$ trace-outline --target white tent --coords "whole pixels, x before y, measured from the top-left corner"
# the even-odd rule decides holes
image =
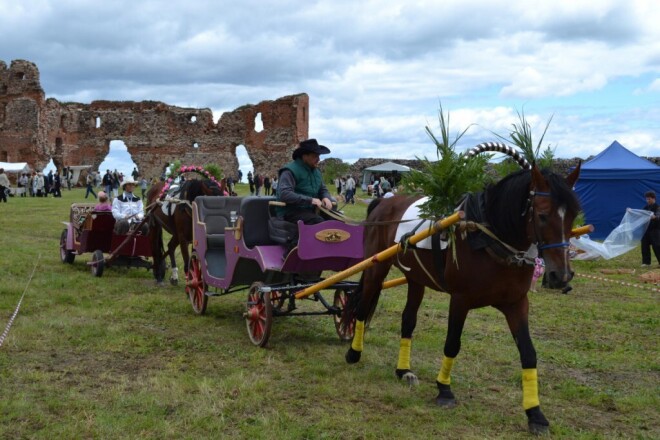
[[[10,163],[12,162],[0,162],[0,168],[4,169],[5,173],[10,174],[14,174],[16,175],[9,180],[11,181],[13,180],[10,190],[12,194],[20,194],[26,190],[23,188],[18,188],[14,186],[17,182],[18,177],[23,173],[30,173],[30,168],[26,162]]]
[[[371,182],[371,176],[375,174],[376,175],[397,173],[401,173],[410,172],[410,167],[392,162],[385,162],[377,165],[363,169],[362,190],[367,191],[368,186]]]
[[[30,172],[30,168],[26,162],[19,162],[15,163],[5,162],[0,162],[0,168],[4,169],[6,173],[17,173],[19,174],[25,172]]]
[[[410,172],[410,167],[392,162],[386,162],[381,164],[370,167],[364,169],[363,172],[367,172],[376,173],[381,172],[390,173],[395,171],[398,172]]]
[[[71,179],[71,184],[75,186],[78,183],[80,176],[82,170],[87,170],[91,172],[92,165],[79,165],[75,166],[69,166],[69,168],[72,171],[73,175]]]

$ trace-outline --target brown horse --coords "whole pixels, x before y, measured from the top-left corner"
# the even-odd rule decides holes
[[[192,240],[192,203],[198,195],[226,195],[226,191],[212,180],[206,179],[201,180],[191,179],[184,182],[181,186],[178,197],[180,201],[172,203],[167,213],[161,208],[162,203],[159,203],[166,182],[158,182],[151,187],[147,195],[148,206],[152,207],[150,213],[150,223],[152,252],[154,261],[154,275],[158,284],[163,282],[165,274],[165,259],[169,254],[172,272],[169,282],[175,286],[178,282],[178,269],[176,264],[175,251],[178,245],[180,247],[184,265],[184,272],[187,273],[189,261],[189,244]],[[167,246],[167,253],[163,248],[163,229],[172,235]]]
[[[572,189],[579,175],[580,165],[565,179],[548,171],[541,171],[534,165],[531,170],[521,170],[488,187],[473,198],[479,202],[464,206],[467,218],[478,218],[472,223],[464,221],[457,227],[454,241],[444,250],[412,249],[364,271],[355,301],[347,307],[347,322],[356,317],[356,331],[351,347],[346,354],[347,363],[358,363],[363,347],[364,328],[374,313],[384,280],[392,265],[399,267],[405,275],[408,285],[407,301],[402,316],[400,351],[396,375],[417,384],[417,378],[410,368],[411,341],[425,287],[450,293],[448,325],[441,368],[437,377],[438,394],[435,402],[441,406],[453,406],[457,403],[450,387],[450,374],[453,363],[460,350],[461,335],[468,311],[490,305],[503,313],[519,351],[522,367],[523,407],[526,412],[530,431],[537,433],[547,431],[549,424],[540,408],[537,389],[537,361],[528,326],[528,291],[533,273],[536,250],[543,253],[549,287],[557,289],[565,288],[573,276],[567,250],[572,224],[579,211],[579,203]],[[391,222],[399,220],[415,199],[396,196],[389,199],[376,199],[368,209],[367,222],[390,222],[386,225],[367,226],[365,230],[365,255],[374,255],[393,244],[397,226]]]

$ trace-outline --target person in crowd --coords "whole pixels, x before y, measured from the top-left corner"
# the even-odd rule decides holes
[[[43,173],[42,172],[38,172],[35,177],[33,181],[33,191],[35,196],[38,197],[43,197],[44,195],[44,190],[45,186]]]
[[[271,195],[276,196],[277,194],[278,183],[278,179],[277,176],[274,176],[271,181]]]
[[[54,174],[53,175],[53,179],[51,191],[54,197],[62,197],[61,190],[61,177],[59,172],[60,171],[56,169]]]
[[[106,172],[104,175],[102,180],[102,184],[104,188],[104,190],[109,196],[112,192],[112,177],[111,173],[109,169],[108,168]]]
[[[257,196],[260,196],[261,190],[263,186],[263,178],[260,174],[255,174],[254,177],[255,192]]]
[[[115,169],[113,173],[112,174],[112,188],[113,198],[117,198],[118,196],[118,191],[123,179],[120,176],[119,172]]]
[[[337,192],[337,196],[341,194],[341,181],[339,176],[337,176],[333,181],[335,187]]]
[[[35,196],[34,189],[34,181],[36,177],[36,173],[37,172],[33,171],[29,174],[28,179],[28,190],[30,198]]]
[[[71,167],[65,167],[64,172],[64,177],[67,187],[67,188],[70,192],[72,185],[73,171],[69,168]]]
[[[93,187],[95,179],[95,174],[92,170],[87,174],[86,179],[86,191],[85,198],[87,199],[89,194],[91,194],[96,200],[97,196],[94,191]]]
[[[241,170],[239,168],[238,173],[238,180],[237,178],[238,183],[241,183],[242,182],[242,178],[243,174]]]
[[[651,264],[651,249],[652,249],[658,263],[660,266],[660,207],[656,201],[656,195],[654,191],[649,191],[644,194],[646,201],[646,205],[642,208],[653,213],[648,227],[641,241],[642,267],[649,267]]]
[[[127,178],[121,183],[123,192],[120,196],[113,199],[112,206],[112,214],[116,221],[114,230],[116,234],[121,235],[127,234],[135,224],[139,223],[144,218],[143,203],[141,199],[133,194],[133,192],[136,186],[136,182],[131,178]],[[149,231],[145,222],[140,231],[145,235]]]
[[[354,196],[355,194],[355,188],[356,184],[355,181],[351,175],[347,175],[346,178],[345,184],[346,188],[346,201],[345,199],[346,204],[351,203],[351,204],[355,204]]]
[[[8,177],[5,172],[4,168],[0,168],[0,202],[4,202],[7,203],[7,194],[9,190],[10,186],[10,183]]]
[[[316,224],[326,220],[316,212],[316,207],[332,208],[332,202],[331,195],[323,181],[321,173],[318,168],[321,154],[327,154],[331,151],[325,146],[319,144],[315,138],[300,142],[298,149],[293,151],[292,160],[279,170],[279,176],[277,196],[278,200],[287,203],[282,207],[277,207],[277,216],[287,221],[295,223],[300,219],[306,224]]]
[[[376,178],[372,184],[372,196],[375,198],[380,198],[381,196],[380,181],[377,179]]]
[[[141,197],[144,199],[146,195],[148,185],[148,181],[147,180],[143,175],[139,181],[139,183],[141,191]]]
[[[271,181],[269,176],[264,176],[263,180],[264,190],[264,195],[267,196],[271,195]]]
[[[232,195],[234,194],[234,180],[231,176],[227,176],[226,178],[226,182],[227,190],[231,196]]]
[[[108,195],[108,194],[103,191],[99,191],[98,196],[98,201],[99,203],[95,205],[94,210],[95,211],[112,211],[112,205],[109,200]]]
[[[50,192],[52,184],[52,171],[51,169],[44,177],[42,174],[44,184],[44,188],[42,192],[42,197],[47,197]]]
[[[383,193],[382,198],[389,198],[394,196],[394,194],[391,187],[389,186],[388,186],[383,189]]]
[[[251,171],[249,171],[247,175],[248,183],[249,185],[250,195],[254,195],[255,191],[254,181],[253,176]]]
[[[136,167],[134,167],[132,172],[131,175],[134,178],[132,179],[137,181],[139,177],[139,172]]]
[[[23,174],[19,177],[18,182],[19,186],[23,189],[20,195],[22,197],[27,197],[30,192],[29,185],[29,178],[27,173],[21,173]]]

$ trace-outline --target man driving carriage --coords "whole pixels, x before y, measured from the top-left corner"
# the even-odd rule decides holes
[[[316,207],[332,208],[332,201],[330,193],[323,182],[321,173],[318,169],[321,154],[327,154],[331,151],[325,146],[318,144],[317,139],[309,139],[301,142],[292,155],[293,160],[280,169],[277,191],[277,199],[287,205],[277,208],[277,216],[287,221],[294,223],[301,219],[305,224],[316,224],[327,220],[316,212]]]
[[[143,203],[141,199],[133,194],[133,192],[136,186],[136,182],[131,178],[126,178],[121,184],[123,191],[122,195],[114,199],[112,205],[112,214],[116,221],[114,229],[115,234],[122,235],[126,235],[134,226],[142,221],[144,217],[143,207]],[[140,232],[145,235],[148,233],[148,226],[144,222],[140,228]]]

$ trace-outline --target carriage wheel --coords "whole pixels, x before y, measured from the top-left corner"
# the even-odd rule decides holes
[[[283,306],[287,298],[281,291],[277,290],[273,290],[270,294],[270,300],[272,307],[272,309],[275,309],[280,310]]]
[[[92,260],[93,264],[91,266],[91,271],[92,275],[97,277],[101,277],[104,271],[105,263],[103,252],[100,250],[95,250],[92,256]]]
[[[247,310],[245,316],[248,334],[252,343],[260,347],[264,347],[269,339],[271,330],[273,317],[272,312],[272,304],[270,292],[260,292],[260,288],[264,285],[260,282],[254,282],[249,290],[247,301]]]
[[[193,309],[196,314],[201,315],[205,313],[208,302],[208,296],[205,294],[207,286],[203,279],[200,261],[198,256],[194,251],[191,255],[190,260],[189,269],[186,275],[186,285],[185,289],[191,303]]]
[[[353,338],[355,330],[355,318],[349,322],[346,321],[345,314],[345,309],[349,299],[349,291],[342,289],[336,289],[334,296],[333,305],[341,310],[341,314],[333,316],[335,325],[336,331],[341,341],[351,341]]]
[[[71,251],[66,248],[66,244],[68,236],[68,229],[63,229],[60,240],[60,252],[61,262],[71,264],[75,261],[75,252]]]

